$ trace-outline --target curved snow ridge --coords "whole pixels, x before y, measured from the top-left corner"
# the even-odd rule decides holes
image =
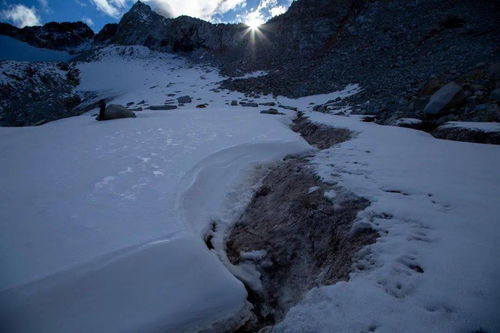
[[[259,165],[272,162],[291,154],[297,154],[306,152],[312,149],[303,139],[281,142],[264,142],[243,144],[224,149],[209,156],[199,162],[182,178],[177,191],[176,210],[181,221],[191,228],[195,235],[201,235],[208,229],[210,224],[226,206],[231,205],[235,212],[243,208],[236,198],[230,198],[234,193],[234,187],[239,186],[252,185],[241,183],[251,170]]]
[[[93,261],[75,268],[23,286],[14,288],[0,293],[0,330],[20,332],[106,332],[172,331],[195,332],[233,317],[242,316],[247,310],[245,301],[246,293],[240,282],[228,274],[215,255],[205,248],[203,242],[196,237],[184,232],[173,235],[169,238],[146,243]],[[182,252],[182,256],[171,255]],[[184,286],[192,286],[187,291]],[[186,268],[186,262],[191,263]]]

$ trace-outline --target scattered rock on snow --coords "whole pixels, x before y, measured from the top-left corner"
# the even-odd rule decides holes
[[[289,106],[283,105],[279,104],[281,105],[277,105],[281,108],[293,111],[298,111],[298,108],[296,107]]]
[[[177,98],[178,103],[181,104],[187,104],[192,102],[192,98],[191,97],[186,95],[187,96],[182,96]]]
[[[148,107],[150,108],[148,109],[153,110],[170,110],[177,109],[177,106],[173,105],[153,105]]]
[[[274,102],[265,102],[263,103],[259,103],[259,105],[264,106],[274,106],[277,104]]]
[[[257,107],[259,106],[258,103],[252,102],[240,102],[240,105],[244,107]]]
[[[259,112],[262,114],[278,115],[282,115],[285,113],[282,113],[277,110],[273,108],[271,108],[267,110],[263,110]]]

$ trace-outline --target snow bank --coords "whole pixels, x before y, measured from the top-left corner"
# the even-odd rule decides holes
[[[6,331],[25,332],[128,332],[137,331],[194,332],[211,325],[214,319],[226,320],[243,310],[246,293],[239,281],[230,276],[215,256],[204,248],[202,243],[188,235],[177,235],[176,237],[146,244],[92,262],[79,268],[56,274],[48,279],[41,280],[23,287],[22,292],[14,290],[0,294],[0,303],[3,307],[0,317],[2,324]]]
[[[57,121],[38,127],[0,128],[0,171],[4,176],[0,190],[0,264],[3,269],[0,278],[0,320],[6,329],[24,332],[53,332],[194,331],[234,317],[241,319],[247,315],[246,291],[243,286],[206,247],[200,234],[207,228],[219,208],[238,207],[236,191],[248,189],[244,173],[253,166],[311,149],[299,136],[288,129],[286,120],[279,117],[267,117],[254,110],[227,106],[225,99],[242,98],[240,94],[211,91],[221,78],[214,69],[194,67],[170,55],[158,55],[134,48],[131,56],[125,47],[120,51],[105,51],[99,61],[80,64],[81,80],[79,91],[94,91],[104,97],[118,96],[112,103],[161,104],[172,94],[176,96],[188,95],[200,100],[171,111],[137,111],[137,118],[98,122],[89,114]],[[195,104],[208,103],[205,109],[197,109]]]

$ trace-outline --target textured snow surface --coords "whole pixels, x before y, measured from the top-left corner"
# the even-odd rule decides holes
[[[360,253],[362,257],[350,281],[314,289],[296,306],[290,310],[283,322],[275,328],[276,332],[475,332],[481,329],[487,332],[500,332],[500,319],[498,308],[500,301],[500,268],[498,261],[500,250],[500,203],[500,146],[438,140],[425,133],[413,130],[361,122],[358,117],[341,117],[311,112],[312,121],[350,129],[358,133],[355,138],[337,147],[320,152],[313,161],[319,175],[328,181],[334,181],[371,201],[371,205],[358,216],[357,224],[368,223],[381,234],[380,239]]]
[[[69,61],[72,57],[68,52],[39,48],[34,47],[26,43],[7,36],[0,36],[0,60],[29,61],[37,61],[60,62]]]
[[[0,128],[0,170],[3,175],[0,190],[0,321],[6,331],[35,332],[94,332],[195,331],[234,316],[245,316],[246,292],[243,286],[204,245],[202,235],[219,213],[229,214],[227,208],[239,209],[236,192],[251,191],[244,176],[256,166],[311,149],[299,135],[289,130],[287,118],[264,116],[254,109],[227,106],[219,95],[209,90],[220,77],[212,69],[190,68],[182,61],[171,56],[150,56],[147,50],[137,48],[141,56],[119,56],[111,51],[99,61],[79,65],[82,72],[81,91],[93,90],[104,96],[119,96],[112,103],[124,104],[130,101],[162,104],[168,93],[180,92],[177,96],[190,95],[209,104],[206,109],[197,109],[195,101],[177,110],[137,112],[137,118],[98,122],[89,114],[57,121],[38,127]]]

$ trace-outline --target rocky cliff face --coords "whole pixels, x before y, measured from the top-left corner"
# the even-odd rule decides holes
[[[116,32],[108,37],[104,42],[122,45],[144,45],[155,50],[171,52],[189,52],[199,49],[218,51],[236,46],[238,41],[237,38],[245,29],[243,25],[239,25],[223,24],[217,25],[198,19],[186,16],[182,16],[174,19],[165,18],[155,12],[147,5],[139,1],[122,18],[116,27]],[[110,31],[110,26],[105,28]]]
[[[328,22],[319,13],[324,11],[329,18],[336,17],[337,24],[325,29],[325,35],[310,48],[310,52],[298,52],[302,57],[274,63],[269,74],[265,77],[225,81],[223,87],[248,92],[269,93],[296,97],[338,90],[350,83],[359,83],[364,90],[345,102],[354,105],[354,112],[376,115],[377,122],[391,124],[402,117],[425,118],[424,109],[432,94],[448,83],[455,81],[464,89],[465,102],[441,115],[435,120],[437,124],[452,120],[483,121],[500,121],[500,112],[494,91],[500,87],[494,64],[500,60],[500,24],[499,17],[500,5],[498,1],[476,1],[470,0],[448,1],[427,0],[411,1],[345,1],[342,12],[328,12],[328,8],[336,7],[341,1],[324,2],[303,0],[295,2],[286,14],[271,21],[285,21],[295,17],[298,22],[300,39],[304,41],[314,22]],[[323,9],[317,13],[314,7]],[[314,32],[311,36],[323,36]],[[327,39],[328,29],[331,34]]]

